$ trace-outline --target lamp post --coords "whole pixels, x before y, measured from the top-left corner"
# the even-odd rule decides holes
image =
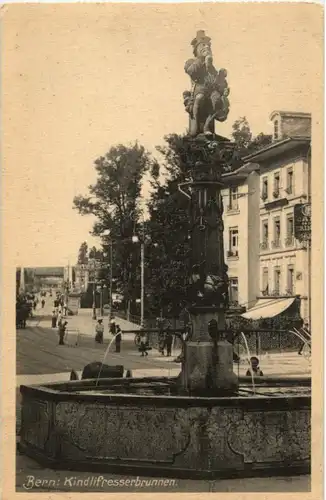
[[[110,326],[112,315],[112,301],[113,281],[113,242],[111,238],[110,239],[111,232],[109,228],[102,233],[102,237],[110,238],[109,242],[110,254],[110,271],[109,292],[109,307],[108,322]]]
[[[92,319],[95,320],[97,319],[96,312],[96,288],[95,277],[94,275],[93,288],[93,300],[92,309],[93,313],[92,314]]]
[[[92,312],[92,319],[95,320],[97,319],[96,310],[96,263],[95,259],[93,259],[91,268],[93,272],[93,293]]]

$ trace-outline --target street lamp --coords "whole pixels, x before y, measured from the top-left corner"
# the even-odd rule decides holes
[[[109,294],[109,307],[108,322],[110,326],[112,315],[112,299],[113,279],[113,242],[111,238],[110,239],[111,232],[109,228],[102,233],[103,238],[104,237],[110,238],[109,242],[110,252],[110,273]]]
[[[95,277],[96,273],[96,262],[94,259],[92,267],[93,273],[93,298],[92,311],[93,311],[92,315],[92,319],[95,320],[97,319],[96,312],[96,281]]]
[[[141,317],[140,324],[141,328],[144,328],[144,294],[145,290],[144,283],[144,265],[145,249],[145,245],[144,238],[142,238],[141,243]],[[137,235],[133,235],[132,238],[132,242],[135,243],[139,243],[139,238]]]

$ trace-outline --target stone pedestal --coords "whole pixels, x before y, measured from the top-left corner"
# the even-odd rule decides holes
[[[192,310],[192,321],[193,329],[192,334],[186,343],[184,351],[184,358],[180,380],[181,386],[187,393],[204,395],[207,394],[221,395],[225,393],[234,393],[238,387],[237,377],[233,372],[233,346],[226,340],[219,337],[219,329],[223,330],[225,326],[225,311],[214,308],[207,308],[199,307]],[[216,331],[209,332],[209,326],[213,319],[216,323]]]

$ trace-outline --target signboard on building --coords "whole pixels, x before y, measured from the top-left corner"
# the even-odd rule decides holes
[[[311,241],[311,203],[306,203],[304,204],[296,204],[294,207],[294,237],[300,241]]]

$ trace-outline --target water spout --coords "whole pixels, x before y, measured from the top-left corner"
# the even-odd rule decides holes
[[[242,337],[244,341],[248,357],[248,364],[251,366],[250,360],[251,356],[247,340],[243,332],[241,332]],[[254,395],[255,395],[255,386],[253,370],[251,368],[250,370],[252,382],[252,386]]]
[[[111,346],[116,337],[120,334],[122,333],[120,332],[118,332],[118,333],[114,335],[109,344],[104,354],[100,369],[96,380],[96,387],[98,386],[98,382],[100,378],[101,373],[103,365],[104,365],[106,358],[109,352]]]

